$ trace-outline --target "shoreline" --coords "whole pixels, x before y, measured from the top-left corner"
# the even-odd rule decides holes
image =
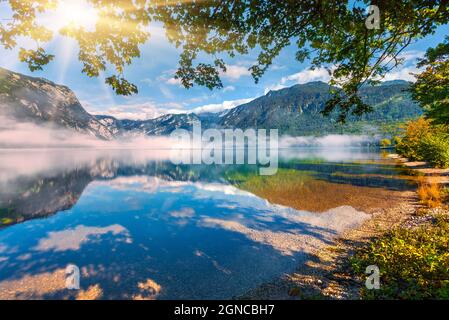
[[[406,158],[402,157],[397,154],[391,154],[386,157],[394,160],[398,163],[404,166],[405,168],[410,169],[422,176],[424,176],[429,183],[445,184],[449,184],[449,168],[443,169],[431,167],[427,162],[421,161],[410,161]]]
[[[426,217],[420,217],[416,213],[423,207],[418,198],[417,190],[401,192],[399,196],[401,198],[398,204],[392,208],[374,210],[371,214],[371,218],[359,227],[347,231],[337,238],[334,243],[318,250],[311,255],[309,260],[292,272],[279,277],[269,282],[264,283],[236,298],[247,300],[283,300],[316,299],[361,300],[360,290],[364,284],[363,280],[355,277],[350,266],[350,260],[357,249],[367,244],[376,238],[397,227],[413,228],[427,222]],[[424,162],[412,162],[394,153],[386,157],[420,176],[424,176],[428,183],[449,184],[449,169],[434,169]]]

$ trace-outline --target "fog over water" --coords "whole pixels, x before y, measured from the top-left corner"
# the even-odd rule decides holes
[[[29,122],[18,122],[7,117],[0,116],[0,148],[69,148],[74,147],[78,148],[82,147],[89,148],[140,148],[165,149],[175,144],[174,140],[163,136],[147,136],[136,134],[121,137],[111,141],[100,140],[90,135],[72,130],[61,128],[57,128],[50,125],[37,124]],[[379,138],[375,136],[361,135],[328,135],[320,137],[303,137],[281,136],[279,139],[279,148],[302,147],[337,147],[364,146],[372,144]],[[177,143],[176,145],[180,147],[189,147],[187,146],[182,146]],[[193,148],[198,146],[191,145]]]

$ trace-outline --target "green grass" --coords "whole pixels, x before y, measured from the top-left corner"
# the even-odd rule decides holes
[[[230,182],[238,186],[249,185],[255,186],[266,185],[268,182],[281,184],[289,182],[294,182],[310,180],[316,172],[312,171],[308,171],[300,170],[279,168],[276,174],[272,176],[263,176],[259,175],[257,171],[250,171],[246,172],[232,171],[225,173],[225,179]]]
[[[446,205],[449,205],[449,187],[446,187],[442,189],[441,193],[443,198],[443,203],[444,201]]]
[[[365,278],[365,270],[368,265],[376,265],[380,268],[381,278],[381,290],[369,290],[363,287],[361,294],[363,299],[449,299],[449,218],[445,216],[439,216],[434,223],[411,229],[400,228],[390,232],[358,251],[351,260],[352,269],[361,277]]]
[[[0,226],[6,226],[12,224],[17,221],[17,220],[20,216],[17,213],[17,212],[10,208],[0,208]]]
[[[15,221],[14,220],[10,218],[0,218],[0,226],[3,226],[11,224]]]

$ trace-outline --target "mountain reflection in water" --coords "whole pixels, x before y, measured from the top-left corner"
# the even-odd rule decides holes
[[[260,177],[256,166],[186,166],[172,164],[163,151],[95,150],[0,151],[0,295],[4,298],[50,298],[203,299],[228,298],[243,294],[257,285],[291,271],[306,260],[314,250],[332,241],[342,232],[364,222],[371,211],[382,205],[390,206],[395,194],[414,187],[413,178],[390,162],[382,160],[378,152],[356,148],[326,150],[325,149],[283,149],[278,173],[274,176]],[[69,264],[76,264],[81,270],[81,292],[65,290],[64,269]]]

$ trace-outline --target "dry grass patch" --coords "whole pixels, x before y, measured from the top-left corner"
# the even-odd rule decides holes
[[[419,182],[417,193],[420,200],[421,204],[429,208],[436,208],[441,206],[443,201],[443,197],[442,188],[439,184],[429,182],[423,178]]]

